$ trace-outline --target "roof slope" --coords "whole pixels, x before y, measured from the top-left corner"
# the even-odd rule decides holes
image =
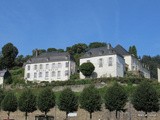
[[[124,55],[130,55],[132,54],[128,54],[130,53],[121,46],[122,45],[118,45],[114,48],[116,51],[117,52],[123,56]]]
[[[26,62],[27,64],[36,63],[43,63],[48,62],[63,61],[69,61],[67,60],[75,61],[73,57],[67,52],[61,52],[56,51],[52,52],[42,53],[40,55],[36,56],[35,56],[31,58]]]
[[[82,56],[81,58],[86,58],[100,56],[109,55],[116,54],[122,57],[123,59],[123,56],[116,52],[114,48],[111,46],[109,48],[107,47],[103,47],[95,48],[91,49]]]

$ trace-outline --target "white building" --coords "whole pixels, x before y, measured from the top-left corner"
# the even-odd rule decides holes
[[[140,61],[136,58],[135,57],[133,54],[129,54],[129,52],[124,49],[121,45],[117,45],[114,49],[120,54],[124,57],[125,61],[125,62],[128,66],[128,71],[139,71],[143,72],[145,78],[150,78],[150,72],[146,66],[145,65],[143,66]]]
[[[75,73],[76,71],[76,64],[74,58],[67,52],[46,52],[48,53],[43,53],[39,55],[36,54],[36,56],[28,60],[25,65],[25,73],[24,78],[29,81],[41,82],[42,81],[47,81],[51,82],[52,81],[62,81],[70,79],[70,75]]]
[[[80,66],[82,63],[91,62],[95,67],[95,69],[93,73],[92,72],[92,76],[93,78],[110,77],[122,77],[124,76],[125,66],[125,62],[123,56],[118,53],[112,48],[110,44],[108,44],[107,47],[103,47],[91,49],[80,58]],[[80,78],[83,79],[86,77],[80,72]]]
[[[158,78],[158,82],[160,82],[160,66],[158,66],[157,70]]]

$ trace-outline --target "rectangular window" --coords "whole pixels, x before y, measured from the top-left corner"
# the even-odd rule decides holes
[[[89,60],[87,60],[87,63],[91,61]]]
[[[58,77],[62,76],[61,75],[61,71],[58,71]]]
[[[49,77],[49,73],[47,71],[45,77]]]
[[[58,63],[58,68],[61,68],[62,67],[61,63]]]
[[[112,57],[109,57],[109,66],[113,66],[112,65],[113,60]]]
[[[103,59],[101,59],[103,58],[99,59],[99,67],[103,67]]]
[[[55,77],[56,75],[55,71],[52,72],[52,77]]]
[[[43,67],[41,63],[40,65],[40,69],[43,69]]]
[[[42,72],[40,72],[39,75],[39,77],[42,77]]]
[[[27,78],[30,78],[30,73],[27,73]]]
[[[52,68],[56,68],[56,64],[54,62],[52,65]]]
[[[28,65],[28,70],[30,70],[30,65]]]
[[[37,65],[35,65],[34,68],[34,70],[37,70]]]
[[[67,69],[65,72],[65,76],[69,76],[69,71]]]
[[[37,78],[37,73],[34,73],[34,78]]]
[[[66,68],[70,67],[69,66],[69,62],[66,62]]]
[[[49,69],[49,64],[46,64],[46,69]]]

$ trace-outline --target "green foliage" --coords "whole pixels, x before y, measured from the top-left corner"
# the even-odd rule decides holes
[[[79,69],[85,77],[91,76],[95,68],[93,64],[90,62],[86,62],[88,63],[84,63],[80,65]]]
[[[55,48],[49,48],[48,47],[47,52],[57,51],[57,49]]]
[[[100,111],[102,103],[101,97],[97,88],[96,89],[94,85],[90,85],[89,87],[84,88],[84,89],[81,94],[79,99],[80,105],[81,108],[84,109],[90,113],[90,119],[92,119],[92,113],[95,111]]]
[[[71,80],[74,80],[79,79],[79,74],[72,74],[70,77]]]
[[[2,52],[3,58],[2,56],[2,61],[4,68],[9,68],[13,67],[15,59],[18,53],[18,49],[14,46],[13,45],[12,43],[8,43],[2,47]]]
[[[134,93],[133,92],[132,101],[133,107],[138,111],[143,111],[147,114],[149,112],[155,111],[156,113],[159,109],[158,96],[155,89],[153,88],[151,84],[146,81],[143,81],[136,89]]]
[[[81,54],[76,54],[75,53],[74,58],[76,62],[76,64],[79,68],[80,57],[81,57],[85,54],[83,53],[79,53]]]
[[[68,113],[72,112],[77,111],[78,107],[78,98],[70,88],[67,88],[65,89],[61,92],[59,97],[58,108],[61,110],[66,112],[66,119],[68,117],[68,115],[67,117]]]
[[[23,60],[24,56],[23,55],[19,55],[15,60],[15,66],[17,66],[22,67],[23,65]],[[13,68],[12,67],[12,69],[13,69]]]
[[[103,47],[107,46],[106,42],[94,42],[89,44],[89,49],[101,47]]]
[[[10,112],[15,112],[17,109],[17,105],[18,105],[16,96],[15,95],[13,92],[8,92],[5,96],[1,104],[2,108],[4,111],[8,111],[8,120],[9,118]]]
[[[129,53],[134,55],[136,59],[137,58],[138,58],[137,54],[137,50],[135,46],[135,45],[131,46],[129,48]]]
[[[44,49],[38,49],[38,55],[42,53],[45,53],[47,51]],[[32,50],[32,56],[35,56],[36,54],[36,50]]]
[[[124,108],[126,104],[128,98],[126,90],[120,85],[118,83],[114,83],[114,85],[110,87],[106,90],[105,96],[104,98],[106,110],[107,109],[110,111],[116,111],[116,119],[117,117],[117,112],[120,111],[124,111]]]
[[[11,76],[19,76],[24,77],[24,69],[20,68],[21,69],[11,70],[10,69]]]
[[[6,79],[4,79],[4,83],[7,84],[12,84],[13,80],[11,76],[10,76]]]
[[[47,115],[47,111],[48,113],[52,107],[53,108],[55,105],[55,96],[53,92],[50,88],[44,88],[39,94],[37,98],[37,105],[39,109],[41,112],[45,112],[45,117]]]
[[[58,52],[64,52],[64,49],[57,49]]]
[[[5,96],[4,90],[2,89],[0,89],[0,111],[1,109],[1,103]]]
[[[26,120],[27,120],[27,113],[31,113],[35,111],[36,109],[36,97],[35,96],[30,89],[26,90],[20,95],[18,102],[19,110],[23,112],[25,112],[25,114]]]

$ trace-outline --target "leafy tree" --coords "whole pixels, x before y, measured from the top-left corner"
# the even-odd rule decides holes
[[[47,51],[44,49],[38,49],[38,55],[42,53],[45,53]],[[35,56],[36,54],[36,50],[32,50],[32,56]]]
[[[18,50],[15,46],[14,47],[12,43],[8,43],[2,47],[2,53],[3,57],[2,58],[3,64],[5,68],[9,68],[13,67],[15,59],[18,53]]]
[[[105,103],[106,110],[107,108],[110,112],[112,111],[116,111],[116,117],[117,119],[117,115],[118,111],[124,111],[124,108],[126,104],[128,97],[127,98],[127,93],[123,87],[117,83],[114,84],[114,85],[110,87],[106,90],[104,99]]]
[[[133,52],[132,51],[132,47],[130,45],[129,49],[129,53],[132,54]]]
[[[8,92],[5,96],[1,104],[2,108],[4,111],[8,111],[8,120],[9,118],[10,112],[15,112],[17,110],[17,106],[18,102],[17,104],[17,99],[14,93],[12,92]]]
[[[31,55],[27,55],[23,58],[22,62],[24,63],[25,62],[32,57]]]
[[[138,58],[137,54],[137,50],[135,46],[135,45],[131,46],[129,48],[129,53],[134,55],[136,59],[137,58]]]
[[[55,48],[49,48],[48,47],[47,52],[57,51],[57,49]]]
[[[11,76],[7,77],[5,80],[4,78],[4,83],[7,84],[12,84],[13,80]]]
[[[81,57],[85,54],[83,53],[79,53],[81,54],[76,54],[75,53],[74,58],[76,62],[76,65],[79,67],[80,56]]]
[[[93,64],[90,62],[86,62],[88,63],[84,63],[80,65],[79,69],[85,77],[91,76],[91,75],[93,72],[95,68]]]
[[[143,81],[136,89],[134,93],[133,92],[132,101],[133,107],[138,111],[144,111],[145,113],[146,114],[153,111],[157,112],[159,109],[158,96],[155,89],[153,88],[151,84],[146,81]],[[146,115],[146,119],[147,119],[147,115]]]
[[[65,89],[60,93],[58,106],[60,110],[65,111],[66,111],[66,118],[68,118],[68,113],[71,112],[77,111],[78,107],[78,98],[70,88],[67,88]]]
[[[59,49],[56,51],[60,52],[64,52],[64,49]]]
[[[45,112],[45,117],[47,115],[47,111],[48,113],[52,107],[53,108],[55,105],[55,96],[53,92],[50,88],[44,88],[39,94],[37,100],[37,105],[39,109],[41,112]]]
[[[0,111],[1,109],[1,103],[5,96],[4,91],[3,89],[0,89]]]
[[[96,89],[94,85],[90,85],[89,87],[84,88],[84,89],[81,94],[79,99],[80,105],[80,107],[84,109],[90,113],[90,120],[92,120],[92,113],[96,111],[100,111],[102,103],[101,97],[97,88]]]
[[[28,90],[24,91],[20,96],[18,102],[19,110],[23,112],[25,112],[25,120],[27,120],[27,117],[28,113],[31,113],[35,111],[36,109],[36,97],[35,96],[29,88]]]
[[[104,47],[108,45],[104,42],[94,42],[89,44],[89,49],[101,47]]]
[[[18,66],[22,67],[23,65],[23,60],[24,56],[23,55],[19,55],[15,60],[15,65]]]

